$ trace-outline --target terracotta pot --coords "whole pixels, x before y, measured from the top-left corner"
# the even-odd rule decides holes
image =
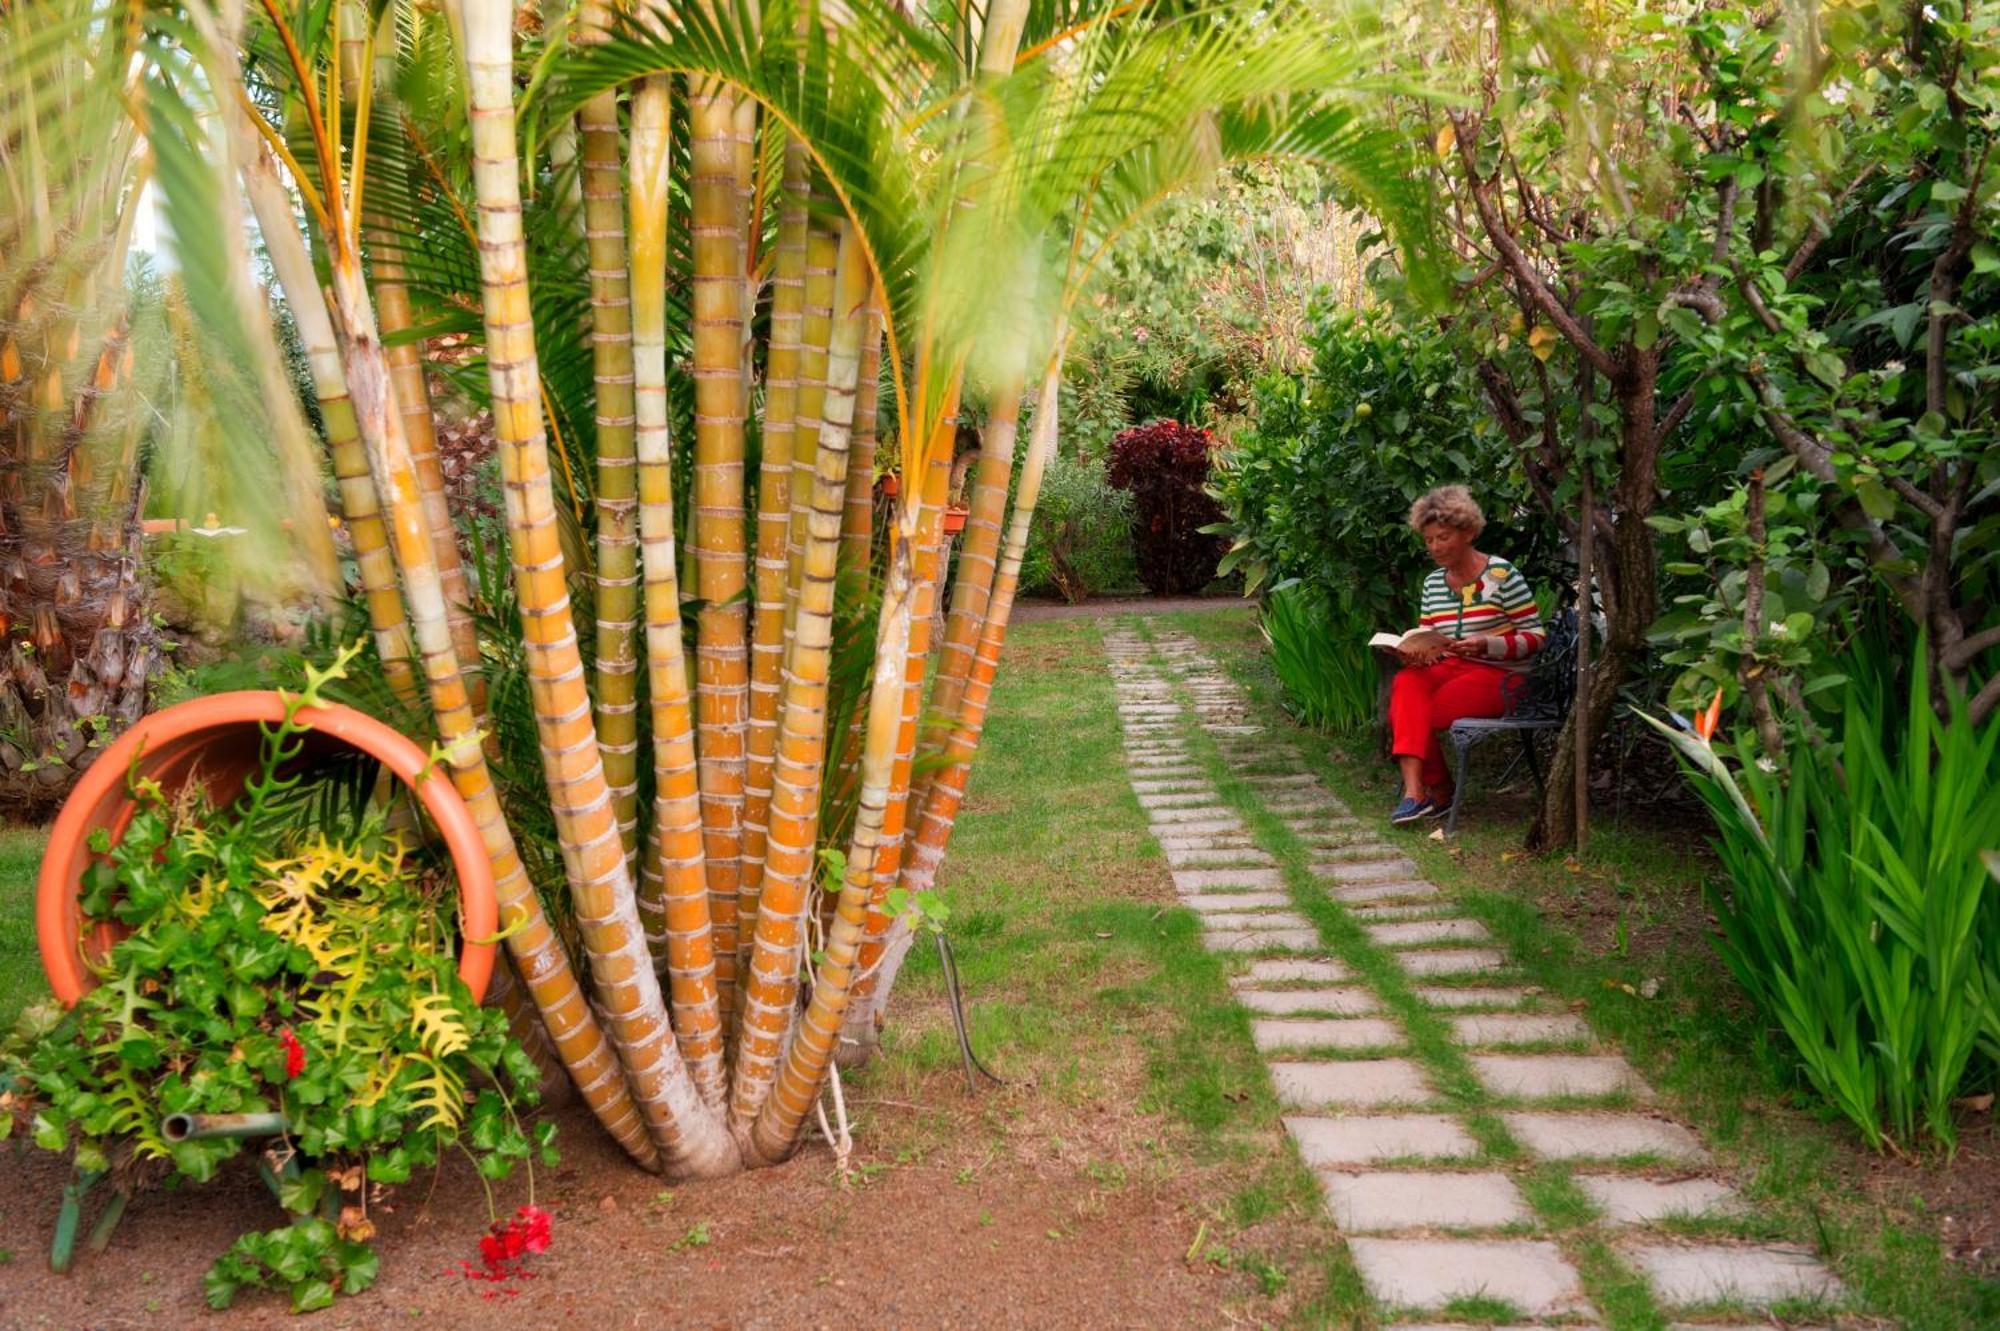
[[[969,509],[961,507],[952,507],[946,509],[943,515],[943,533],[947,536],[956,536],[963,531],[969,516]]]
[[[66,801],[53,826],[37,882],[36,927],[43,967],[57,999],[68,1008],[96,983],[89,962],[103,957],[121,934],[115,923],[82,919],[78,903],[83,875],[95,858],[87,846],[90,833],[102,827],[117,841],[137,809],[127,792],[128,772],[157,781],[169,797],[193,780],[201,783],[218,807],[232,802],[260,763],[261,727],[282,721],[286,703],[276,691],[240,691],[199,698],[144,717],[97,757]],[[492,867],[473,817],[445,774],[431,770],[427,751],[379,721],[345,706],[305,708],[296,719],[309,727],[299,761],[305,763],[345,749],[374,757],[415,793],[447,845],[458,882],[462,939],[491,939],[499,927]],[[493,942],[463,942],[458,971],[476,1000],[483,998],[495,960]]]
[[[883,496],[889,498],[895,498],[900,492],[900,478],[898,474],[892,473],[882,477],[880,483],[880,491]]]

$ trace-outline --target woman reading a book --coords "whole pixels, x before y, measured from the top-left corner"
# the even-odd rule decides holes
[[[1419,629],[1381,645],[1390,646],[1404,667],[1393,678],[1388,711],[1393,753],[1402,775],[1402,796],[1390,815],[1393,823],[1404,824],[1444,814],[1454,793],[1437,734],[1459,719],[1502,716],[1507,705],[1509,682],[1543,646],[1544,634],[1532,592],[1522,574],[1507,560],[1478,551],[1473,544],[1485,526],[1482,512],[1465,486],[1449,485],[1432,490],[1414,503],[1407,522],[1422,538],[1436,567],[1428,574],[1422,588]]]

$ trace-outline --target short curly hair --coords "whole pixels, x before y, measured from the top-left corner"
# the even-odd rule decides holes
[[[1464,485],[1447,485],[1432,489],[1415,501],[1409,512],[1408,525],[1421,536],[1425,527],[1434,523],[1442,523],[1452,528],[1470,533],[1475,539],[1484,529],[1485,519],[1480,507]]]

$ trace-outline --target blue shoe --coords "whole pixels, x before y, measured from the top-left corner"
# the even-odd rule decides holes
[[[1397,825],[1404,825],[1418,822],[1429,816],[1433,816],[1436,811],[1434,803],[1427,798],[1422,800],[1404,797],[1392,810],[1389,816],[1391,823]]]

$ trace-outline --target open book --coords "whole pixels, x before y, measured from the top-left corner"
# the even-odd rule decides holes
[[[1394,652],[1426,651],[1443,648],[1450,639],[1444,634],[1434,629],[1416,628],[1399,635],[1391,633],[1377,633],[1369,639],[1368,644],[1371,648],[1385,649]]]

